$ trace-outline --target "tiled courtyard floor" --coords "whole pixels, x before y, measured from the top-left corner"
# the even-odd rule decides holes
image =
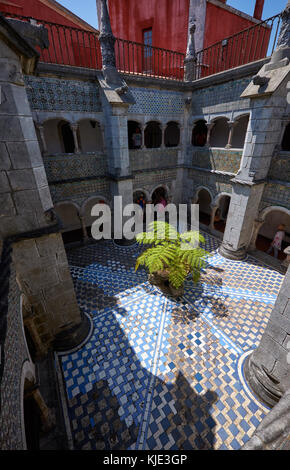
[[[243,379],[242,364],[248,353],[258,345],[272,309],[283,278],[281,274],[250,257],[242,262],[225,260],[216,251],[220,242],[206,234],[206,250],[213,253],[198,285],[186,280],[185,296],[179,302],[161,294],[159,290],[148,283],[145,271],[134,272],[135,262],[139,252],[137,247],[120,248],[110,241],[68,251],[68,257],[80,307],[92,319],[92,332],[85,344],[78,350],[59,355],[64,381],[70,427],[75,449],[146,450],[239,449],[250,437],[267,412],[267,408],[258,402],[248,389]]]

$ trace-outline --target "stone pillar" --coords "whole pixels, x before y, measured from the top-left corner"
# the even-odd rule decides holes
[[[211,123],[206,123],[207,129],[207,135],[206,146],[209,147],[210,147],[210,143],[211,131],[213,128],[215,124],[215,122],[209,122]]]
[[[15,52],[19,41],[19,48],[24,47],[17,34],[11,48],[9,46],[12,34],[10,26],[5,43],[0,38],[0,87],[1,91],[0,114],[0,238],[7,241],[13,248],[13,260],[19,285],[33,309],[34,323],[37,333],[42,343],[42,351],[46,351],[57,343],[59,347],[77,345],[88,332],[88,322],[84,322],[78,306],[61,235],[53,210],[53,205],[26,92],[21,66],[25,66],[25,58]],[[2,25],[2,34],[4,34],[5,20],[1,19]]]
[[[160,124],[161,131],[162,133],[162,137],[161,144],[160,148],[165,149],[165,133],[166,125],[162,123],[163,124]]]
[[[270,406],[274,406],[282,396],[290,387],[290,268],[289,266],[265,331],[258,347],[246,360],[244,370],[246,379],[251,388],[258,397],[265,403]]]
[[[80,216],[79,214],[79,218],[80,220],[83,233],[83,240],[85,244],[89,239],[89,238],[86,225],[85,220],[85,216]]]
[[[259,206],[270,165],[281,135],[281,129],[287,108],[287,86],[290,76],[290,67],[289,63],[290,51],[290,0],[283,15],[282,26],[277,48],[268,64],[264,65],[257,76],[256,75],[241,96],[250,99],[251,115],[245,142],[240,169],[233,181],[233,188],[231,200],[223,242],[220,248],[220,253],[227,258],[238,259],[243,259],[250,244],[255,222],[258,216]]]
[[[70,124],[70,126],[72,130],[74,141],[75,149],[75,153],[78,154],[80,153],[80,151],[78,139],[77,133],[78,129],[78,124]]]
[[[229,121],[231,122],[228,122],[229,129],[228,144],[227,142],[226,148],[230,149],[231,147],[232,149],[232,140],[233,136],[234,128],[236,124],[237,123],[233,121]]]
[[[44,133],[44,128],[42,124],[36,124],[36,126],[39,132],[40,137],[43,150],[43,154],[46,155],[48,153],[46,141]]]
[[[140,126],[141,128],[141,132],[142,138],[141,147],[139,148],[144,149],[145,147],[145,126],[146,125],[142,124]]]

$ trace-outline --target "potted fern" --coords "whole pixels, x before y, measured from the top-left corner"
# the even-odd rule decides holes
[[[205,242],[204,237],[197,231],[190,231],[179,233],[173,226],[166,222],[156,221],[149,224],[149,231],[140,233],[136,237],[137,244],[143,245],[152,245],[138,256],[136,263],[135,271],[142,265],[148,269],[149,273],[149,282],[160,287],[162,291],[176,297],[182,296],[184,291],[184,281],[190,272],[195,283],[200,279],[200,271],[205,265],[206,256],[210,254],[198,245]]]

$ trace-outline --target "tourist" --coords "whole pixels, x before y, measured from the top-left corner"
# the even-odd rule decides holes
[[[282,249],[281,248],[282,242],[285,236],[285,226],[286,225],[282,224],[277,227],[277,231],[271,244],[267,252],[269,255],[272,251],[273,248],[274,252],[274,257],[277,258],[278,258],[278,251]]]

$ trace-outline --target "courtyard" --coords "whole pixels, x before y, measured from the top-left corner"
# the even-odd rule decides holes
[[[58,354],[66,403],[67,431],[71,439],[71,447],[77,450],[93,449],[100,450],[237,450],[246,443],[269,410],[266,406],[259,402],[245,383],[243,375],[243,364],[246,357],[260,342],[284,276],[269,266],[248,255],[245,261],[231,261],[220,256],[217,251],[221,241],[204,232],[205,249],[211,253],[198,284],[187,278],[183,297],[177,300],[165,295],[156,287],[150,284],[145,270],[135,271],[135,263],[141,249],[138,245],[122,247],[110,240],[67,250],[68,259],[80,309],[91,319],[91,330],[87,339],[77,349]]]

